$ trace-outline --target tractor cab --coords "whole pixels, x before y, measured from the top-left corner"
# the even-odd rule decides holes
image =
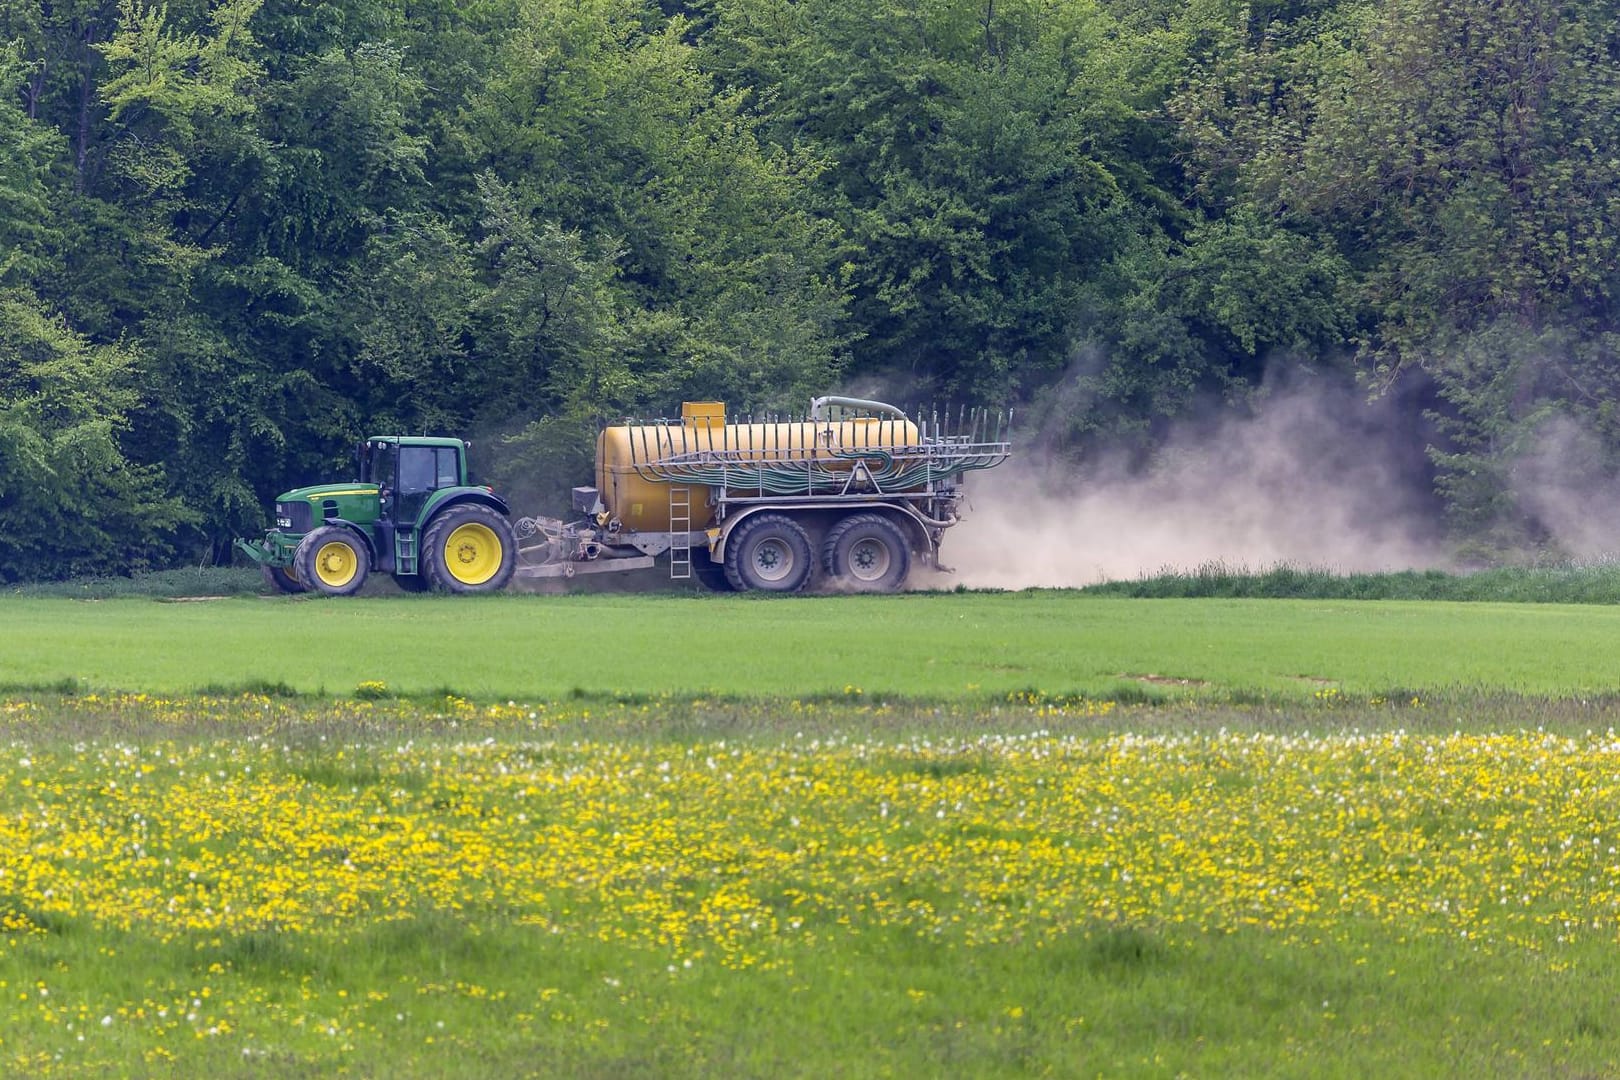
[[[394,524],[414,524],[431,495],[438,490],[467,485],[465,445],[461,440],[436,438],[371,437],[359,447],[361,482],[376,487],[379,499],[379,518]]]

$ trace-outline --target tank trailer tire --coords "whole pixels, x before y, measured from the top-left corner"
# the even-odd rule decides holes
[[[724,562],[727,581],[738,591],[756,590],[788,593],[801,591],[811,579],[814,559],[810,541],[804,529],[790,518],[779,514],[764,513],[746,520],[728,542]]]
[[[306,535],[296,548],[293,565],[300,583],[312,591],[329,596],[345,596],[354,594],[362,588],[370,571],[370,556],[366,543],[345,527],[328,525],[317,528]]]
[[[910,566],[910,549],[905,535],[895,523],[881,514],[854,514],[838,522],[829,532],[823,544],[823,563],[835,589],[859,592],[892,592],[898,590],[908,578]]]
[[[717,592],[730,592],[735,590],[729,579],[724,564],[713,560],[705,549],[694,549],[692,557],[692,568],[694,576],[705,589]]]
[[[274,592],[291,595],[304,593],[308,589],[298,579],[290,566],[286,567],[275,566],[267,563],[260,563],[261,574],[269,588]]]
[[[424,533],[422,550],[423,572],[433,588],[458,594],[497,592],[509,584],[516,567],[516,542],[512,527],[504,516],[491,508],[476,503],[452,506],[433,520]]]

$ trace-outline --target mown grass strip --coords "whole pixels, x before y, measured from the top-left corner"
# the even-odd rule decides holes
[[[1193,567],[1168,567],[1136,577],[1082,586],[1072,590],[1085,595],[1151,599],[1218,598],[1349,600],[1438,600],[1464,602],[1620,604],[1620,558],[1450,571],[1435,569],[1342,573],[1327,567],[1282,563],[1252,568],[1244,564],[1216,560]],[[255,569],[239,567],[195,567],[125,576],[106,576],[12,586],[0,596],[99,600],[133,598],[184,600],[269,594],[260,575]],[[649,574],[637,579],[638,587],[667,594],[689,594],[694,590]],[[399,596],[397,588],[381,575],[366,590],[370,596]],[[588,594],[602,584],[577,586]]]
[[[1600,694],[1620,688],[1620,607],[1401,602],[1209,600],[1134,601],[1059,592],[779,598],[705,595],[614,595],[364,598],[341,600],[228,599],[202,604],[8,598],[0,603],[0,684],[118,689],[175,694],[211,687],[267,686],[300,694],[348,695],[365,682],[411,697],[449,688],[479,700],[545,700],[627,694],[738,698],[860,694],[870,699],[983,701],[1022,691],[1110,700],[1152,700],[1225,695],[1244,700],[1307,699],[1328,689],[1365,697],[1403,688],[1426,692],[1458,687],[1530,694]]]

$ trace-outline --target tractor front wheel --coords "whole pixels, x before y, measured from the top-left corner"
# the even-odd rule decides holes
[[[291,567],[276,566],[268,563],[260,563],[261,573],[266,583],[272,591],[285,594],[300,594],[308,590],[296,576]]]
[[[494,592],[503,589],[514,575],[516,543],[513,531],[506,518],[491,508],[476,503],[453,506],[435,518],[424,533],[423,556],[427,578],[435,588],[459,594]]]
[[[327,596],[345,596],[354,594],[362,588],[370,571],[370,556],[366,543],[345,527],[328,525],[315,529],[304,537],[297,547],[293,563],[299,582],[310,589]]]

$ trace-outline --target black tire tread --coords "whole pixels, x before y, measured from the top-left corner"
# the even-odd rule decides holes
[[[910,547],[903,531],[891,518],[879,513],[857,513],[840,520],[828,532],[822,546],[822,567],[837,588],[855,587],[862,591],[879,592],[893,592],[902,587],[909,576],[911,557]],[[888,534],[895,545],[895,565],[899,570],[889,575],[887,580],[874,583],[857,582],[840,572],[839,548],[849,534],[862,529],[876,529]]]
[[[261,574],[269,588],[274,592],[287,595],[295,595],[307,592],[308,588],[297,578],[296,573],[291,566],[285,567],[274,566],[267,563],[260,563]]]
[[[808,536],[800,525],[787,515],[772,513],[762,513],[746,520],[728,541],[724,566],[727,581],[735,591],[768,591],[780,593],[793,593],[803,591],[814,576],[814,552]],[[798,581],[788,588],[768,589],[751,583],[743,576],[742,567],[751,544],[758,533],[785,526],[802,550],[800,554],[806,570]]]
[[[737,591],[732,583],[723,563],[712,560],[705,549],[694,549],[692,567],[693,575],[706,590],[717,592],[726,592]]]
[[[370,550],[366,542],[345,527],[325,524],[304,535],[296,548],[293,564],[298,581],[309,591],[328,596],[352,596],[363,588],[371,568]],[[313,569],[312,563],[317,549],[334,540],[344,542],[356,553],[358,568],[353,580],[342,588],[332,589],[325,586]]]

